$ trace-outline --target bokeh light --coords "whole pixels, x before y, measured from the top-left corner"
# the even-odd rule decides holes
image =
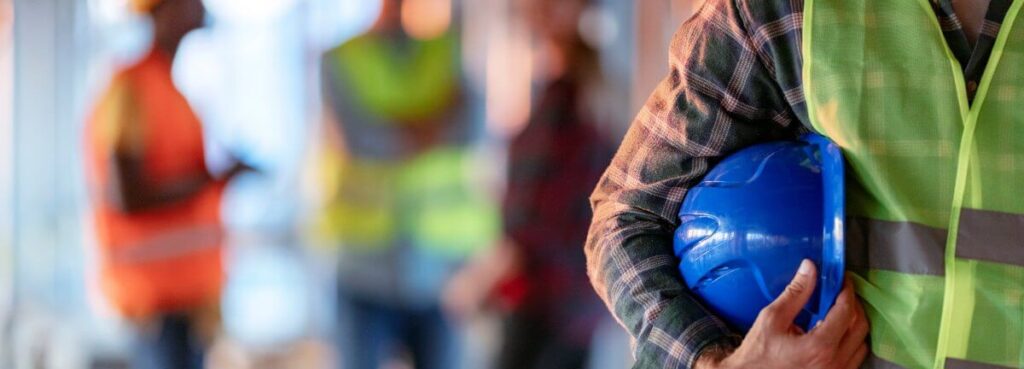
[[[215,18],[220,19],[229,20],[233,22],[246,23],[262,23],[277,19],[295,6],[298,0],[204,0],[208,10]]]

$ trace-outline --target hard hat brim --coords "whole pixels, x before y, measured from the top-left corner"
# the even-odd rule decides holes
[[[845,245],[844,241],[845,213],[845,183],[844,160],[840,147],[824,136],[812,133],[804,136],[802,140],[816,146],[820,160],[822,172],[824,199],[823,203],[824,221],[822,252],[819,280],[820,293],[819,312],[812,316],[811,326],[824,319],[844,286],[845,262]]]

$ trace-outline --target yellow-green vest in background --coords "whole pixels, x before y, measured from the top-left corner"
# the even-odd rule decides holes
[[[399,237],[404,236],[415,246],[443,255],[458,257],[467,255],[492,245],[499,231],[499,219],[497,205],[476,183],[472,176],[479,171],[473,170],[475,164],[468,150],[448,147],[435,149],[404,162],[357,160],[343,160],[325,161],[325,165],[335,165],[337,173],[334,180],[324,182],[332,188],[333,195],[320,218],[320,235],[336,240],[352,251],[380,251],[394,246]]]
[[[337,241],[349,251],[382,252],[402,242],[433,253],[457,258],[490,246],[499,232],[499,219],[496,201],[479,186],[477,162],[473,160],[470,147],[441,143],[408,157],[392,158],[363,157],[358,153],[339,154],[328,150],[321,159],[321,173],[329,173],[322,184],[331,196],[319,220],[319,237]],[[368,122],[349,122],[345,124],[393,125],[395,135],[400,130],[425,124],[447,124],[445,116],[455,103],[459,93],[458,54],[455,34],[449,33],[432,40],[406,40],[407,44],[398,47],[391,39],[370,33],[353,39],[328,54],[327,62],[344,81],[341,85],[368,118]],[[349,140],[366,140],[374,137],[348,137]]]
[[[370,33],[355,38],[332,51],[334,64],[338,74],[344,76],[352,95],[360,106],[384,122],[395,124],[419,123],[424,118],[435,117],[451,106],[459,88],[459,64],[457,43],[454,33],[450,32],[431,40],[406,39],[407,45],[399,46],[384,36]]]

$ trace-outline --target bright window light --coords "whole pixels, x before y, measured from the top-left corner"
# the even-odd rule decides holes
[[[208,11],[217,19],[240,23],[263,23],[280,17],[293,8],[297,1],[295,0],[205,0]]]

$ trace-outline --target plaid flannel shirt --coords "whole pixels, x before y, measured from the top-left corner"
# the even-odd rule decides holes
[[[670,72],[638,114],[613,161],[591,198],[595,213],[586,247],[590,279],[613,313],[635,339],[636,368],[691,368],[703,350],[713,345],[728,349],[739,344],[741,337],[701,305],[687,290],[679,273],[671,242],[678,220],[676,215],[688,188],[696,184],[710,168],[724,156],[739,149],[766,141],[795,138],[810,130],[801,78],[802,0],[707,0],[694,17],[683,24],[676,34],[670,48]],[[992,0],[975,49],[971,49],[950,0],[933,1],[933,7],[950,48],[964,68],[969,93],[974,93],[1011,0]]]

